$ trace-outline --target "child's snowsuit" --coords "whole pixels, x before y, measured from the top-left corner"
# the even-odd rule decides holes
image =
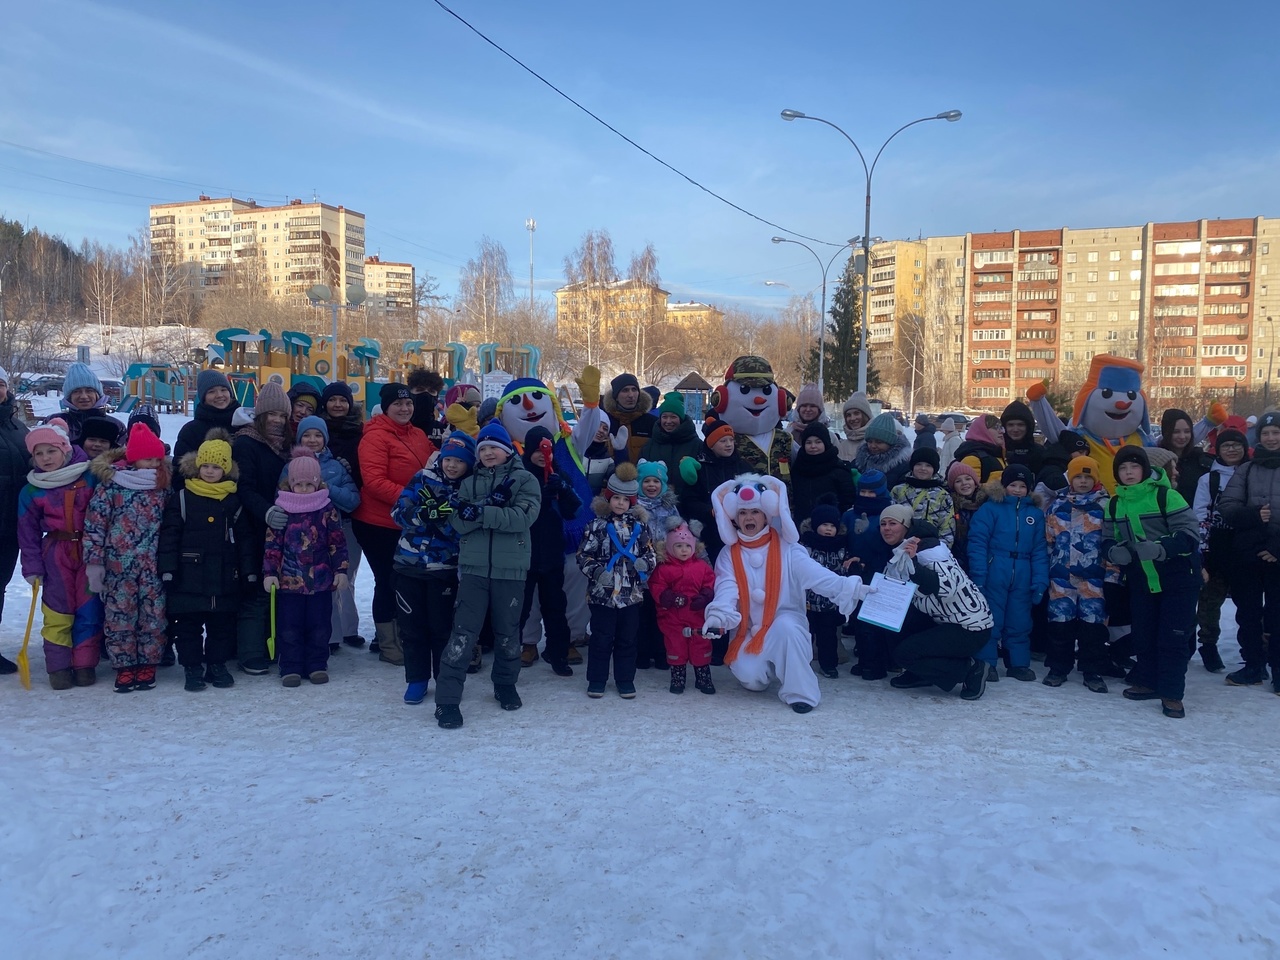
[[[820,669],[828,672],[838,670],[837,630],[845,619],[834,601],[822,594],[806,589],[807,617],[811,634],[815,642]],[[823,536],[813,529],[807,518],[800,527],[800,542],[807,550],[811,558],[835,574],[845,577],[844,561],[852,555],[847,548],[847,530],[841,524],[836,535],[829,537]]]
[[[1045,515],[1049,554],[1048,648],[1045,665],[1051,673],[1069,675],[1075,663],[1077,640],[1079,645],[1079,663],[1082,673],[1100,675],[1108,664],[1105,645],[1108,637],[1103,589],[1106,571],[1102,552],[1102,524],[1108,499],[1104,488],[1099,485],[1089,493],[1079,494],[1064,490],[1050,503]]]
[[[955,538],[955,507],[951,496],[942,480],[936,477],[926,480],[919,480],[909,475],[891,490],[892,503],[911,506],[915,519],[924,521],[937,530],[938,539],[951,548]]]
[[[680,560],[669,553],[658,565],[648,584],[650,595],[656,600],[657,622],[665,647],[667,665],[672,666],[691,664],[696,667],[709,665],[711,658],[711,640],[702,635],[705,607],[714,597],[714,573],[707,560],[696,553],[686,560]],[[683,635],[686,628],[691,632],[688,636]]]
[[[85,563],[100,565],[105,569],[102,596],[105,610],[104,629],[108,657],[114,670],[159,665],[165,647],[167,627],[165,593],[158,566],[158,548],[163,517],[171,491],[171,468],[167,458],[155,470],[154,486],[144,480],[148,473],[127,467],[124,447],[101,454],[90,465],[99,482],[89,502],[85,523]]]
[[[83,544],[85,515],[98,478],[89,471],[88,457],[80,448],[74,446],[68,465],[47,475],[32,469],[18,502],[18,533],[23,577],[40,577],[43,646],[47,672],[52,673],[63,670],[95,668],[100,658],[104,613],[102,599],[88,590]]]
[[[604,683],[608,680],[611,655],[615,685],[633,684],[636,669],[637,637],[647,574],[655,569],[656,559],[647,528],[647,513],[638,504],[617,517],[611,513],[607,498],[596,497],[592,505],[596,516],[584,533],[577,555],[577,563],[590,584],[588,601],[591,612],[591,631],[587,672],[588,683]]]

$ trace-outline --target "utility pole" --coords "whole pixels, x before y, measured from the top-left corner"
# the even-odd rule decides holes
[[[529,308],[530,320],[533,316],[534,290],[534,234],[536,230],[536,220],[532,218],[528,218],[525,222],[525,226],[529,233],[530,254],[529,265]]]

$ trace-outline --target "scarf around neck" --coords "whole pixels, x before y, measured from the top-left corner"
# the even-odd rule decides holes
[[[156,489],[158,471],[154,468],[130,468],[126,469],[116,468],[113,477],[113,482],[127,489],[138,491]]]
[[[236,481],[227,479],[214,483],[209,483],[197,477],[186,480],[185,487],[196,495],[217,501],[221,501],[231,494],[236,492],[237,488]]]
[[[1151,515],[1160,513],[1157,490],[1161,484],[1153,474],[1136,484],[1116,486],[1117,508],[1116,514],[1128,520],[1131,531],[1136,539],[1148,540],[1140,519],[1142,512]],[[1139,563],[1145,575],[1149,591],[1153,593],[1161,593],[1161,586],[1158,572],[1153,561],[1142,559]]]
[[[330,497],[327,489],[323,488],[308,494],[296,494],[289,490],[281,490],[277,495],[276,504],[290,514],[303,514],[322,510],[330,505]]]
[[[780,600],[781,582],[781,543],[777,532],[770,527],[765,534],[748,543],[740,541],[733,544],[730,549],[738,595],[740,626],[724,658],[726,665],[731,664],[744,649],[747,654],[757,655],[762,652],[765,637],[775,618]],[[762,547],[767,550],[765,569],[765,597],[763,603],[763,620],[755,634],[748,639],[750,616],[751,594],[743,559],[743,549],[757,549]]]
[[[28,474],[28,482],[39,489],[55,489],[74,482],[80,478],[90,465],[88,460],[82,460],[51,471],[41,472],[33,469]]]

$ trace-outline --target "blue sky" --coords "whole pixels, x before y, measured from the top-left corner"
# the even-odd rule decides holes
[[[872,233],[886,237],[1280,214],[1280,134],[1273,60],[1280,5],[1256,0],[1221,9],[1230,22],[1212,25],[1212,5],[1171,0],[1076,7],[836,0],[652,0],[644,5],[595,0],[445,0],[458,14],[658,156],[750,211],[800,233],[839,242],[862,232],[863,174],[851,147],[834,131],[813,122],[783,123],[778,112],[786,106],[839,123],[869,155],[903,122],[958,107],[965,119],[914,126],[890,145],[875,176]],[[191,198],[199,191],[277,202],[314,193],[367,214],[369,253],[413,262],[454,292],[458,269],[486,233],[507,246],[518,291],[528,283],[527,217],[536,217],[535,276],[541,297],[563,282],[562,262],[588,228],[609,229],[624,270],[629,253],[652,241],[672,296],[769,309],[819,284],[819,270],[804,249],[768,242],[775,231],[701,193],[610,133],[488,46],[428,0],[374,4],[43,1],[8,5],[0,58],[0,140],[101,164],[69,162],[0,143],[0,213],[66,236],[120,244],[147,220],[147,203]]]

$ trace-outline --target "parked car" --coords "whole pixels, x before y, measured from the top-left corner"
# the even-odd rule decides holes
[[[118,408],[123,401],[124,397],[124,385],[122,380],[111,378],[100,378],[105,396],[107,397],[109,406],[113,409]]]
[[[34,377],[19,384],[19,392],[36,394],[46,396],[50,393],[61,393],[64,381],[64,377],[55,375],[45,375]]]

